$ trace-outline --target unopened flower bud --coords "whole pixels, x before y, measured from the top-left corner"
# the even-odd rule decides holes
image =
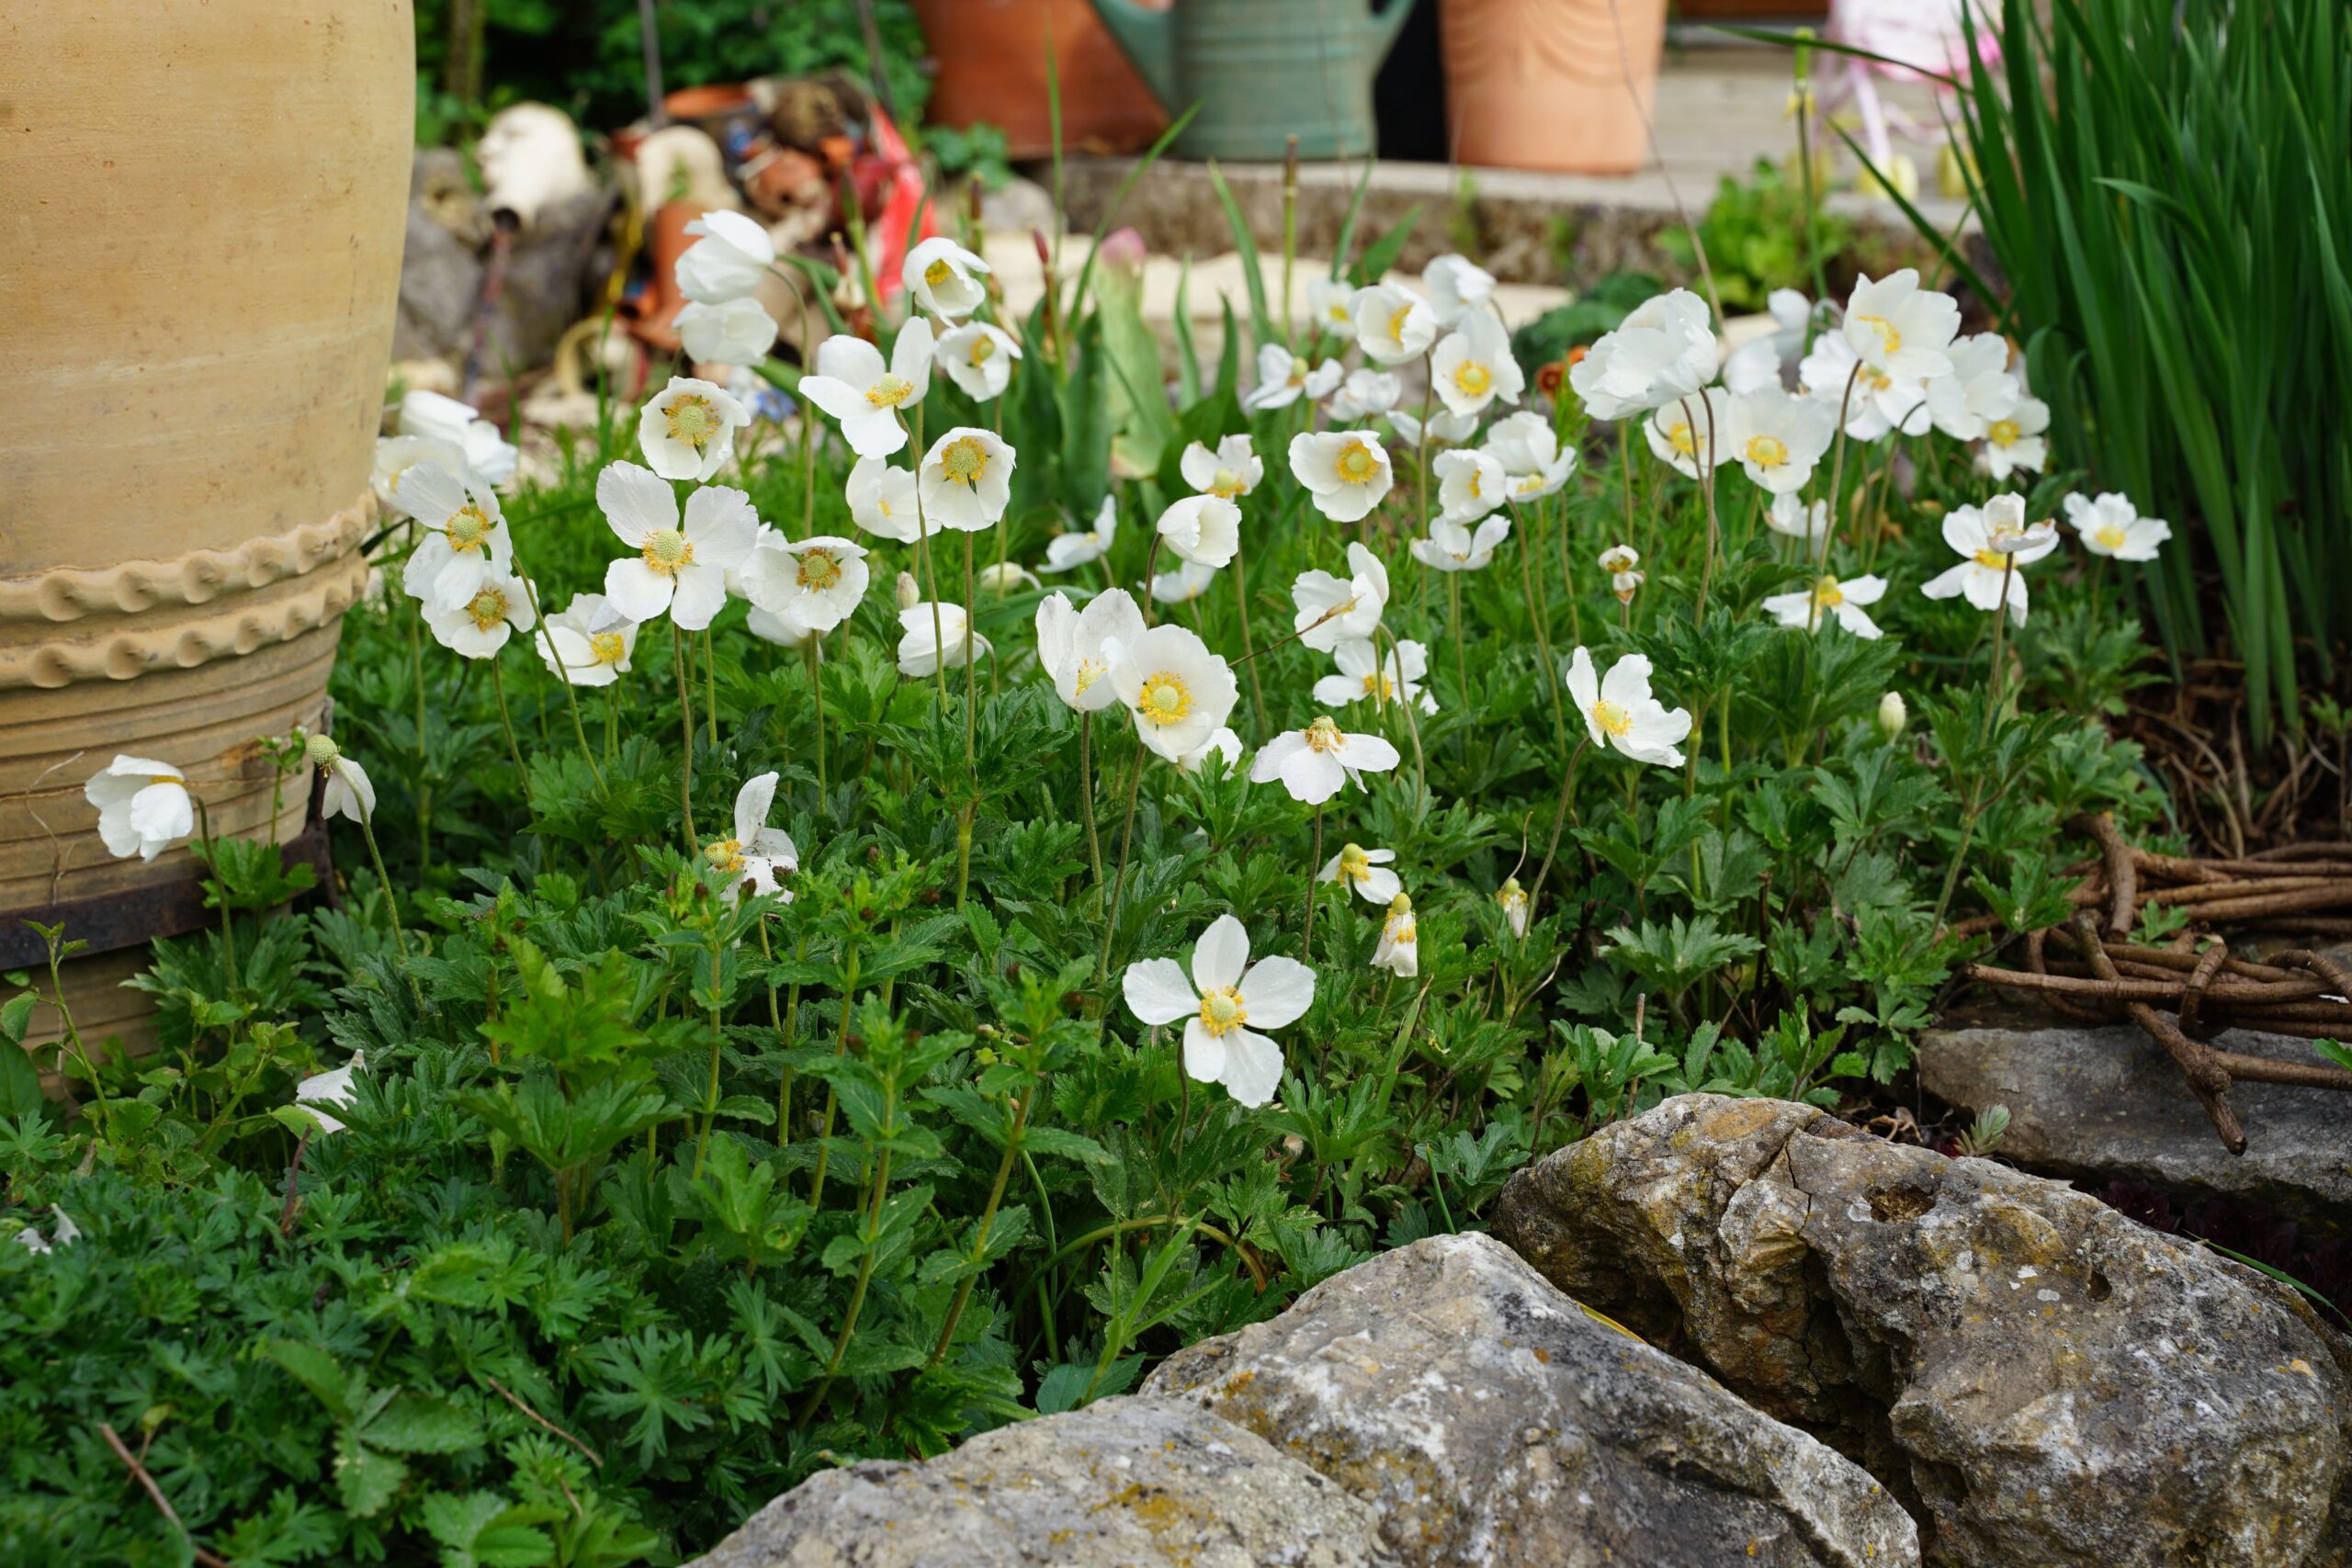
[[[896,579],[894,592],[897,606],[901,610],[912,608],[922,601],[921,587],[911,573],[901,571]]]
[[[1877,724],[1890,741],[1897,739],[1905,728],[1907,721],[1907,710],[1904,700],[1898,692],[1889,691],[1883,697],[1877,711]]]
[[[1611,590],[1623,604],[1629,604],[1635,592],[1645,580],[1645,574],[1637,570],[1624,570],[1614,573],[1611,580]]]
[[[979,590],[995,596],[1004,596],[1025,587],[1036,585],[1036,579],[1016,563],[1007,561],[980,569],[976,577],[976,583]]]
[[[312,767],[322,768],[330,766],[339,760],[341,754],[339,747],[332,738],[324,733],[314,733],[308,738],[304,746],[304,754],[307,764]]]

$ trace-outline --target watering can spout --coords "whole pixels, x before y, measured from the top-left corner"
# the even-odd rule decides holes
[[[1414,9],[1415,0],[1385,0],[1370,20],[1375,35],[1375,65],[1385,62],[1396,44],[1405,23]]]
[[[1173,13],[1165,9],[1155,9],[1130,0],[1092,0],[1096,10],[1123,52],[1134,65],[1163,108],[1172,114],[1178,111],[1172,44]]]

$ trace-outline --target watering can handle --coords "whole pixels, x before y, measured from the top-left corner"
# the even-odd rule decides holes
[[[1403,26],[1413,11],[1417,0],[1386,0],[1374,15],[1373,25],[1378,36],[1377,61],[1384,62],[1396,44]]]

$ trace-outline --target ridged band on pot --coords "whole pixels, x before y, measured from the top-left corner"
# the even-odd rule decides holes
[[[1599,174],[1628,174],[1647,165],[1651,158],[1647,127],[1664,37],[1666,0],[1444,0],[1438,13],[1455,159],[1467,165]]]

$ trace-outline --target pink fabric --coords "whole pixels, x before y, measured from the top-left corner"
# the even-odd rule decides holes
[[[876,105],[871,109],[873,151],[890,165],[888,190],[878,219],[868,230],[876,284],[888,301],[903,288],[900,277],[910,223],[920,210],[921,221],[912,237],[917,244],[937,232],[921,171],[890,118]]]
[[[1897,79],[1917,79],[1920,71],[1954,77],[1963,73],[1970,62],[1961,15],[1971,0],[1832,0],[1826,35],[1837,41],[1909,63],[1916,71],[1844,56],[1844,65]],[[1975,8],[1979,49],[1988,64],[1998,59],[1995,16],[1978,0]]]

